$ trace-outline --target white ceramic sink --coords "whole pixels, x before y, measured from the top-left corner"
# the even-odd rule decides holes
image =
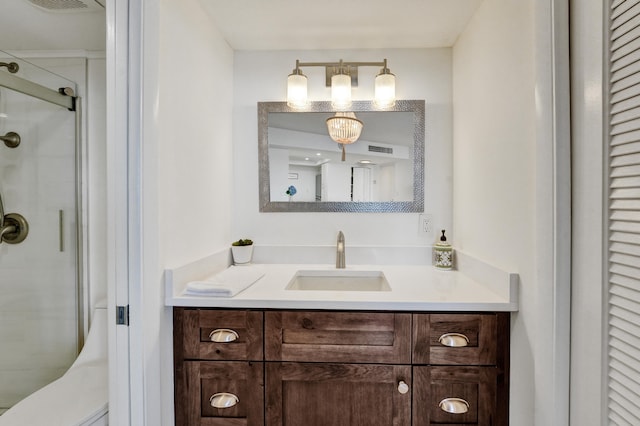
[[[335,291],[391,291],[388,281],[382,271],[360,271],[352,270],[337,269],[333,270],[298,270],[287,286],[285,290]]]

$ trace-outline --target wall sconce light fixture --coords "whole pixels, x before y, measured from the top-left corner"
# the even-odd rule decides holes
[[[307,104],[307,78],[301,71],[296,64],[296,67],[288,77],[287,82],[287,105],[293,108],[304,108]]]
[[[352,103],[351,81],[350,70],[342,66],[339,66],[336,74],[332,75],[331,80],[331,101],[333,108],[341,110],[349,108]]]
[[[325,67],[326,79],[326,85],[331,87],[333,109],[346,110],[351,106],[351,88],[358,85],[358,67],[367,66],[376,66],[383,67],[375,79],[374,103],[380,108],[387,108],[395,105],[395,77],[387,67],[387,58],[381,62],[345,62],[341,60],[337,62],[309,62],[303,63],[296,59],[296,67],[287,79],[287,105],[293,108],[304,108],[307,104],[307,78],[299,68],[304,67]]]

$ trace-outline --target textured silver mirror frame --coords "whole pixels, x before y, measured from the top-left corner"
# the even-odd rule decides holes
[[[398,100],[394,107],[382,109],[375,107],[372,101],[354,101],[350,111],[358,112],[369,111],[390,111],[413,112],[414,131],[413,164],[414,174],[413,201],[388,202],[270,202],[270,182],[268,144],[268,113],[273,112],[334,112],[330,102],[310,102],[309,106],[302,111],[288,107],[286,102],[258,102],[258,134],[259,156],[259,212],[365,212],[388,213],[411,213],[424,211],[424,166],[425,136],[425,100]]]

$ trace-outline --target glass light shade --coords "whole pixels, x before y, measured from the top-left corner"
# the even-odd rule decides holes
[[[334,109],[344,109],[350,107],[352,102],[351,95],[351,77],[346,74],[334,74],[331,79],[331,92],[332,100],[331,102]]]
[[[360,137],[363,127],[362,121],[358,120],[353,112],[337,112],[335,116],[331,117],[326,120],[329,136],[336,142],[343,144],[350,144],[355,142]]]
[[[387,72],[378,74],[375,79],[375,96],[374,103],[381,108],[387,108],[393,106],[395,103],[395,75]]]
[[[307,77],[300,73],[293,73],[288,76],[287,83],[287,106],[294,108],[303,108],[308,104],[307,95]]]

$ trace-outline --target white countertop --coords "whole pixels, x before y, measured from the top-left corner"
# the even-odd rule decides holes
[[[252,285],[235,296],[229,298],[205,296],[186,296],[182,293],[188,282],[204,278],[218,271],[206,271],[207,259],[200,260],[198,265],[165,271],[166,285],[165,305],[170,306],[235,308],[292,309],[373,310],[430,311],[518,311],[518,275],[501,271],[473,259],[458,256],[459,270],[441,271],[427,265],[348,265],[346,271],[383,271],[392,291],[331,291],[287,290],[285,288],[298,270],[335,270],[335,265],[317,264],[263,264],[265,275]]]

